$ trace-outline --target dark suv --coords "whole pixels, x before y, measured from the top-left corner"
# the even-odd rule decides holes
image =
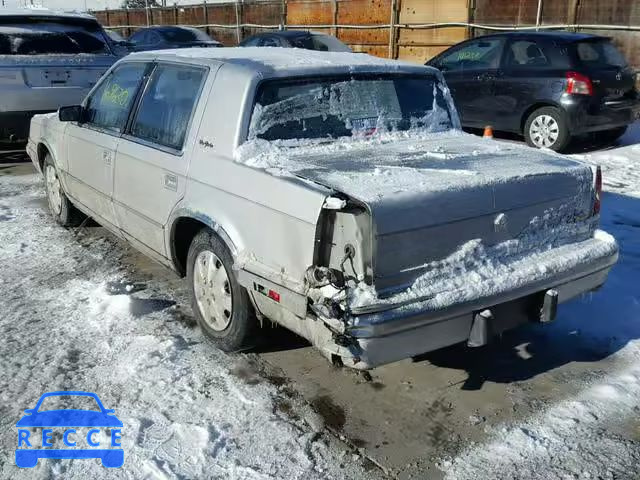
[[[489,125],[496,130],[522,134],[529,145],[560,151],[566,147],[571,137],[594,132],[611,142],[624,133],[628,125],[634,121],[639,104],[634,75],[622,55],[606,37],[565,32],[511,32],[480,37],[455,45],[426,63],[442,71],[453,96],[463,127],[480,128]]]

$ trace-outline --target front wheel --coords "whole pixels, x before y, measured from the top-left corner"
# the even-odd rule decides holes
[[[191,289],[193,311],[198,323],[206,335],[223,351],[237,351],[246,349],[255,344],[257,324],[247,292],[237,281],[232,269],[233,259],[229,250],[216,234],[205,227],[194,238],[189,249],[187,261],[187,278]]]
[[[555,107],[543,107],[530,114],[525,123],[524,134],[527,144],[530,146],[538,148],[548,148],[558,152],[564,150],[569,143],[570,139],[570,135],[567,122],[563,111]]]
[[[81,223],[83,216],[68,199],[62,188],[56,167],[50,154],[47,154],[44,164],[44,174],[46,194],[50,211],[56,222],[65,227],[73,226],[77,226]]]

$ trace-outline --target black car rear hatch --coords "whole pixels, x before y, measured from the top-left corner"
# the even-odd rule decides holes
[[[616,102],[636,98],[634,73],[629,67],[624,57],[614,45],[610,39],[605,37],[593,37],[586,39],[582,39],[573,43],[574,56],[576,63],[580,70],[590,78],[593,86],[593,95],[605,102]]]

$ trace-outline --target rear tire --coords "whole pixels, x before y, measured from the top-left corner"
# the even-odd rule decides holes
[[[245,350],[253,346],[256,341],[257,323],[247,291],[238,282],[232,269],[233,258],[229,250],[216,234],[207,228],[203,228],[194,238],[190,246],[187,259],[187,276],[192,296],[192,308],[197,321],[203,331],[219,349],[227,352]]]
[[[59,178],[57,169],[50,154],[47,154],[44,161],[43,172],[49,209],[56,222],[65,227],[74,227],[80,225],[84,218],[83,214],[70,202],[63,189]]]
[[[542,107],[530,114],[525,123],[523,134],[528,145],[535,148],[548,148],[558,152],[563,151],[569,143],[571,138],[564,112],[560,109],[555,107]]]

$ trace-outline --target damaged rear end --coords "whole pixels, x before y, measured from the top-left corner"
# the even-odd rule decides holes
[[[462,133],[448,90],[437,72],[406,67],[406,71],[267,81],[259,88],[247,145],[241,149],[236,160],[276,175],[295,176],[334,191],[325,201],[317,222],[313,260],[304,277],[307,312],[305,321],[279,321],[312,341],[326,356],[354,368],[367,369],[460,342],[475,346],[485,345],[495,334],[529,321],[552,321],[558,304],[601,285],[618,256],[615,239],[598,229],[601,181],[598,171],[561,155],[512,144],[484,140]]]
[[[368,181],[359,170],[350,181],[332,181],[320,175],[313,178],[346,192],[327,200],[319,220],[314,265],[307,274],[312,312],[333,329],[335,342],[349,349],[351,357],[341,359],[355,368],[368,368],[461,342],[482,347],[498,334],[527,322],[552,322],[559,304],[602,285],[617,256],[617,245],[611,236],[598,229],[601,183],[601,172],[556,155],[526,149],[483,145],[468,152],[464,145],[471,138],[443,136],[410,144],[400,142],[366,151],[378,169],[392,170],[388,180],[395,186],[392,194],[386,195],[388,182],[370,183],[363,189],[347,185],[365,185]],[[338,152],[327,162],[347,163]],[[452,171],[464,165],[464,179]],[[401,182],[403,169],[411,181]],[[420,189],[422,174],[430,178]],[[402,151],[411,151],[410,160]],[[528,155],[525,164],[519,156]]]

